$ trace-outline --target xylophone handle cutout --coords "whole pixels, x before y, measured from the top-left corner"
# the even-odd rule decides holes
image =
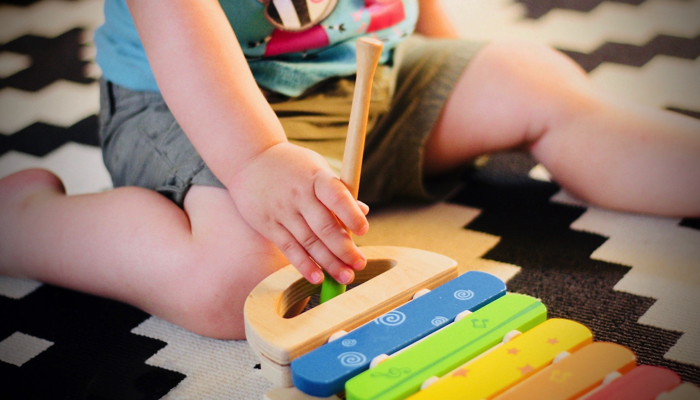
[[[287,319],[296,317],[302,313],[304,307],[310,296],[320,292],[320,285],[315,285],[310,283],[306,280],[300,280],[290,285],[284,292],[278,308],[278,314]],[[396,260],[388,259],[376,259],[374,260],[368,260],[367,266],[362,270],[356,272],[354,283],[359,284],[363,284],[373,279],[389,270],[397,265]]]

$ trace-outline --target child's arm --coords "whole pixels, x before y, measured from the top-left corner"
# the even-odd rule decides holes
[[[323,278],[314,260],[340,282],[346,283],[352,274],[341,276],[342,272],[364,267],[365,259],[334,215],[356,234],[364,234],[368,225],[361,209],[344,185],[337,179],[321,156],[313,152],[288,143],[281,124],[258,88],[232,29],[217,0],[128,0],[128,4],[160,89],[170,109],[180,125],[209,167],[228,189],[238,209],[251,226],[274,243],[308,280],[317,283]]]
[[[458,38],[459,36],[456,30],[444,11],[439,0],[419,0],[419,14],[416,26],[416,32],[430,37]]]

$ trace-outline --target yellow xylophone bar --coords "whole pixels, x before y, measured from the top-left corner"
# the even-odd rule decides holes
[[[496,398],[498,400],[516,400],[539,399],[545,394],[548,400],[560,400],[577,398],[582,395],[600,385],[609,373],[616,372],[623,374],[633,369],[636,363],[636,357],[634,353],[625,347],[613,343],[601,342],[596,342],[586,346],[561,360],[547,367],[530,378],[515,386]]]
[[[572,352],[592,342],[592,335],[589,329],[577,322],[561,319],[550,319],[479,358],[464,365],[413,396],[409,399],[431,399],[440,400],[452,398],[466,400],[472,399],[476,400],[493,398],[520,382],[528,378],[552,363],[553,359],[563,352]]]

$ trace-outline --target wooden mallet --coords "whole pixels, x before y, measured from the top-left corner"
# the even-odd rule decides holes
[[[363,154],[373,78],[382,52],[383,44],[380,40],[365,37],[357,40],[357,74],[350,115],[348,130],[342,163],[340,179],[349,189],[355,200],[358,196],[359,186]],[[322,286],[320,296],[320,304],[345,292],[346,286],[339,283],[326,273]]]

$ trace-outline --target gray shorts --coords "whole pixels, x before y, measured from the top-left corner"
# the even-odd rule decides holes
[[[396,48],[393,67],[381,66],[375,73],[360,187],[359,198],[372,206],[399,200],[417,200],[428,201],[443,198],[457,187],[459,171],[425,180],[422,173],[422,149],[452,89],[469,61],[483,44],[460,40],[435,40],[414,36]],[[138,186],[152,189],[166,196],[182,207],[186,193],[192,185],[225,187],[211,172],[185,135],[159,93],[135,91],[101,80],[100,136],[105,164],[112,177],[114,186]],[[322,82],[300,97],[290,99],[274,93],[265,94],[280,120],[290,141],[319,152],[338,173],[340,167],[354,86],[353,78],[339,78]]]

